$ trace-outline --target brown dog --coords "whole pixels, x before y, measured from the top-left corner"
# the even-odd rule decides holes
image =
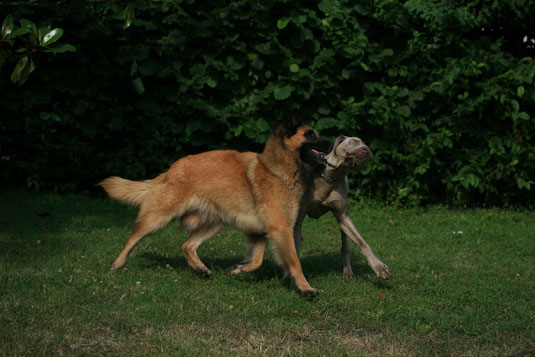
[[[279,126],[268,140],[262,153],[240,153],[233,151],[212,151],[184,157],[173,164],[168,171],[151,180],[143,181],[131,181],[116,177],[105,179],[100,184],[112,198],[134,205],[139,205],[140,209],[135,227],[125,247],[112,264],[112,269],[117,269],[125,263],[128,253],[143,237],[163,227],[173,218],[180,218],[186,229],[191,232],[188,240],[181,246],[189,266],[206,276],[212,275],[210,271],[200,260],[196,252],[201,243],[213,236],[226,224],[230,224],[262,243],[257,246],[263,256],[266,240],[271,241],[277,262],[283,266],[286,275],[290,275],[298,290],[306,296],[316,296],[319,291],[310,286],[304,277],[294,243],[293,228],[298,219],[300,206],[306,205],[311,192],[313,175],[319,170],[323,170],[323,155],[331,150],[331,144],[319,138],[310,127],[302,124],[295,116],[287,122]]]
[[[302,237],[301,228],[305,215],[317,219],[329,211],[333,213],[339,224],[342,236],[342,247],[343,275],[351,279],[355,277],[350,264],[350,254],[347,237],[349,236],[358,245],[365,256],[368,263],[379,278],[388,279],[391,275],[390,269],[376,257],[371,248],[364,240],[355,227],[348,214],[348,183],[347,174],[354,170],[362,167],[369,159],[371,151],[359,138],[340,136],[336,140],[332,151],[325,157],[326,167],[323,175],[317,175],[314,179],[313,196],[311,201],[304,203],[301,207],[301,212],[294,227],[294,234],[296,249],[299,254]],[[249,255],[244,262],[230,268],[228,274],[238,274],[245,271],[253,270],[261,265],[266,242],[249,237],[248,242]]]

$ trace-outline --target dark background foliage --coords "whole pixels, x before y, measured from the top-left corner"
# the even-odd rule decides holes
[[[45,53],[34,56],[35,70],[24,85],[17,86],[8,81],[18,54],[4,44],[0,49],[4,60],[0,72],[0,178],[4,186],[57,191],[95,191],[95,182],[112,174],[134,179],[153,178],[181,156],[206,150],[225,148],[260,151],[271,130],[295,108],[326,138],[332,139],[341,134],[361,137],[374,151],[373,159],[362,172],[352,175],[352,192],[390,202],[528,206],[535,202],[535,89],[532,81],[535,73],[535,2],[527,0],[489,0],[435,1],[412,0],[234,1],[49,1],[0,2],[1,19],[9,15],[65,30],[61,41],[74,45],[77,51],[53,55]],[[130,27],[123,28],[126,7],[135,17]]]

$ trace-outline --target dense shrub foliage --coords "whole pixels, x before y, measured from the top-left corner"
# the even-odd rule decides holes
[[[375,153],[366,169],[352,177],[352,188],[360,195],[408,203],[442,202],[456,204],[509,204],[528,205],[535,200],[535,102],[534,73],[535,3],[528,0],[489,1],[485,0],[439,1],[410,0],[234,1],[137,1],[125,2],[55,1],[49,0],[1,7],[2,18],[11,13],[16,21],[25,18],[44,26],[61,27],[64,31],[62,41],[74,45],[77,52],[35,56],[35,70],[23,86],[12,85],[9,77],[18,58],[16,53],[4,45],[1,72],[0,176],[4,184],[59,190],[93,190],[94,183],[110,174],[131,178],[152,178],[180,156],[216,148],[259,150],[273,127],[296,108],[323,136],[333,139],[340,134],[361,137]]]

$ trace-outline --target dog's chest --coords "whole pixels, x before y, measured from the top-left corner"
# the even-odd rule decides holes
[[[329,211],[331,209],[328,207],[323,205],[321,202],[313,201],[310,205],[307,211],[307,215],[312,218],[316,219],[320,217]]]

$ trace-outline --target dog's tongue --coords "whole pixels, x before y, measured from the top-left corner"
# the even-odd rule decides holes
[[[312,152],[317,155],[321,154],[320,153],[320,152],[314,149],[312,149]]]

